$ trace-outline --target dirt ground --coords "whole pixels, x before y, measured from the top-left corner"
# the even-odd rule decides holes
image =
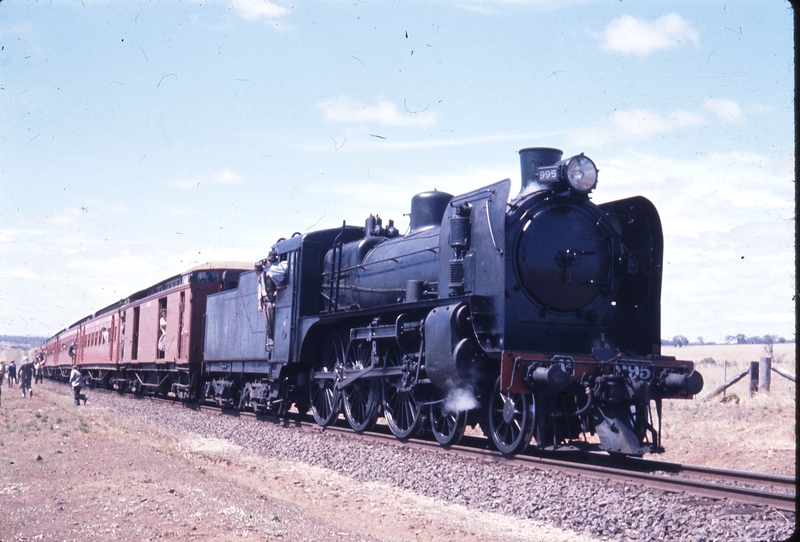
[[[65,385],[48,383],[34,388],[35,397],[22,399],[17,388],[3,387],[0,411],[0,542],[23,540],[229,540],[236,539],[310,541],[525,541],[591,540],[583,535],[493,513],[479,513],[386,485],[359,483],[328,470],[281,462],[248,454],[226,441],[206,439],[191,435],[169,436],[130,417],[112,417],[99,403],[75,408]],[[749,398],[746,378],[725,392],[739,399],[722,402],[722,396],[702,403],[704,396],[722,382],[725,360],[728,380],[763,354],[761,345],[664,348],[664,354],[696,361],[705,378],[705,388],[694,401],[665,401],[663,420],[665,454],[657,458],[723,467],[795,475],[796,439],[795,384],[773,372],[771,390]],[[794,373],[795,345],[776,345],[775,357],[782,368]]]
[[[91,403],[76,408],[65,385],[47,383],[34,387],[34,398],[22,398],[18,389],[3,388],[0,410],[0,541],[35,540],[172,540],[395,541],[586,541],[592,538],[526,521],[490,513],[479,513],[379,483],[362,484],[324,469],[286,463],[250,455],[226,441],[199,438],[188,434],[177,437],[167,435],[128,417],[109,417],[106,408]]]

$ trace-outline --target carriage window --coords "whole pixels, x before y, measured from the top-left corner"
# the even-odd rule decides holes
[[[198,272],[197,279],[197,283],[201,283],[218,282],[218,271],[204,271],[202,272]]]

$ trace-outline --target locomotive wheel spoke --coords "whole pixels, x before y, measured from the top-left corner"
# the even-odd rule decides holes
[[[489,436],[493,443],[502,454],[512,455],[522,452],[529,444],[533,434],[535,414],[533,406],[533,399],[531,395],[504,392],[500,392],[500,379],[495,384],[493,392],[490,398],[488,415],[489,429]]]
[[[406,439],[415,436],[421,428],[423,419],[422,412],[422,406],[415,397],[413,389],[402,389],[406,378],[401,375],[384,381],[382,391],[384,416],[391,431],[397,438]],[[402,354],[397,346],[391,346],[387,352],[385,362],[385,367],[402,367]]]
[[[379,408],[379,382],[374,379],[360,379],[345,387],[342,392],[345,416],[352,428],[359,433],[371,429],[377,420]],[[371,345],[367,341],[359,340],[350,343],[345,361],[345,370],[359,370],[368,367],[371,363]]]
[[[339,394],[335,389],[335,378],[331,377],[342,360],[342,353],[341,342],[338,335],[332,333],[327,336],[318,361],[312,374],[319,373],[321,378],[312,377],[309,385],[312,414],[319,425],[324,426],[330,425],[337,419],[339,412]]]
[[[430,416],[431,429],[436,439],[444,447],[456,445],[461,439],[464,433],[466,427],[467,415],[467,411],[456,412],[448,409],[445,401],[434,402],[430,406]]]

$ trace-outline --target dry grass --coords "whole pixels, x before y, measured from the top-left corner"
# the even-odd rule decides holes
[[[752,470],[795,476],[796,440],[796,384],[772,371],[770,392],[762,391],[748,398],[749,380],[747,376],[728,389],[725,394],[729,399],[724,403],[722,394],[706,402],[700,401],[710,392],[723,383],[726,361],[728,381],[747,368],[750,361],[756,361],[765,354],[763,345],[709,345],[678,348],[664,346],[662,354],[695,361],[705,380],[704,390],[692,401],[665,401],[663,417],[663,445],[667,450],[661,459],[745,470]],[[795,344],[779,344],[774,346],[773,363],[795,375]]]

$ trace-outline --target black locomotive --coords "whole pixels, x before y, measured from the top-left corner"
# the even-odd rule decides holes
[[[598,181],[596,164],[582,154],[562,161],[562,151],[549,148],[521,149],[522,190],[509,202],[510,179],[458,196],[436,191],[419,194],[412,199],[409,231],[404,235],[374,215],[362,227],[350,226],[295,235],[275,243],[271,252],[288,264],[288,274],[277,294],[274,345],[266,346],[266,325],[257,310],[255,273],[242,273],[237,287],[208,297],[203,371],[206,399],[231,407],[283,414],[294,404],[301,413],[310,410],[320,426],[333,423],[342,411],[354,431],[368,430],[381,415],[397,438],[408,438],[427,428],[443,446],[458,443],[467,425],[480,425],[494,446],[507,455],[521,452],[533,439],[539,448],[590,447],[631,455],[661,451],[660,413],[663,398],[688,398],[702,390],[703,380],[691,362],[660,355],[660,303],[662,272],[662,232],[657,210],[642,196],[595,206],[588,197]]]

